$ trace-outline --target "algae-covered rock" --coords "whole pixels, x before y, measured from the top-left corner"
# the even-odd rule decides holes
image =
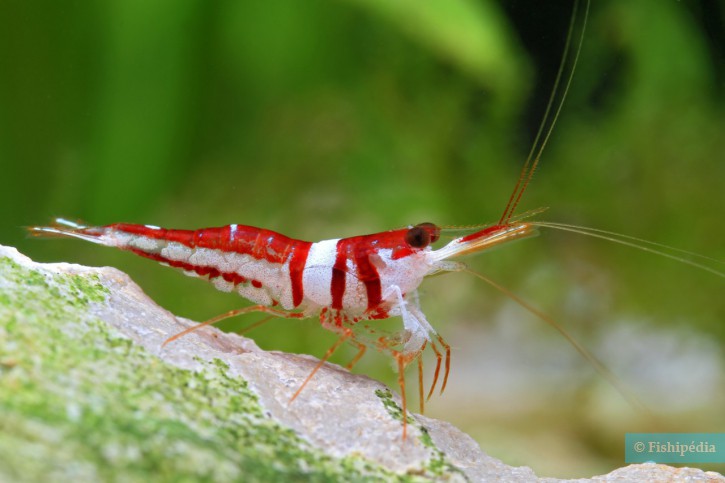
[[[113,268],[91,268],[68,264],[36,264],[13,249],[0,246],[0,481],[198,481],[362,481],[366,480],[529,481],[537,478],[529,468],[512,468],[482,452],[471,438],[446,423],[411,414],[406,441],[402,441],[399,401],[384,385],[331,364],[325,364],[291,405],[290,398],[317,362],[313,357],[262,351],[251,340],[207,326],[162,348],[163,341],[194,323],[174,316],[154,303],[123,273]],[[685,471],[656,465],[637,465],[616,471],[640,471]],[[718,474],[689,470],[704,478],[718,478]]]
[[[67,264],[36,264],[10,248],[0,248],[0,480],[19,481],[131,479],[143,480],[152,475],[157,479],[262,480],[303,479],[336,481],[342,479],[450,478],[464,480],[491,465],[494,472],[511,471],[497,460],[483,460],[475,442],[443,423],[419,418],[409,425],[409,437],[403,443],[397,399],[381,384],[329,364],[323,367],[291,405],[289,399],[317,361],[311,357],[261,351],[251,340],[206,327],[162,348],[163,341],[194,322],[178,318],[156,305],[124,274],[112,268],[89,268]],[[436,445],[436,440],[456,440],[447,456]],[[525,476],[534,476],[529,470],[521,470]]]

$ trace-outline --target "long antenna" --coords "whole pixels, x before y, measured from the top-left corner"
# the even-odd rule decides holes
[[[580,355],[590,363],[597,373],[610,383],[631,406],[642,413],[651,417],[652,415],[650,411],[607,367],[597,358],[582,345],[559,324],[555,320],[527,302],[511,291],[491,279],[475,271],[465,268],[462,271],[472,274],[495,288],[517,303],[522,307],[549,325],[561,334],[573,347]]]
[[[537,167],[542,154],[549,140],[558,119],[569,90],[580,54],[585,32],[589,11],[590,1],[586,0],[581,31],[572,63],[571,69],[566,80],[566,84],[562,92],[560,100],[554,114],[550,117],[551,111],[558,93],[560,84],[571,50],[571,44],[579,6],[579,0],[575,0],[569,25],[565,46],[550,97],[541,123],[531,148],[521,171],[520,175],[499,221],[499,226],[509,223]]]

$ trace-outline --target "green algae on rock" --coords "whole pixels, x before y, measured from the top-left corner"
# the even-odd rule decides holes
[[[200,479],[214,481],[300,479],[322,481],[385,479],[424,479],[441,475],[440,468],[432,474],[422,465],[411,472],[395,472],[358,455],[333,456],[322,451],[292,429],[275,420],[245,379],[229,370],[229,364],[219,358],[194,357],[193,370],[169,364],[99,317],[112,298],[107,275],[121,285],[130,283],[114,269],[90,269],[66,264],[36,265],[10,249],[0,250],[0,480],[37,481],[51,479],[96,480],[120,479],[143,480],[151,476],[157,480]]]

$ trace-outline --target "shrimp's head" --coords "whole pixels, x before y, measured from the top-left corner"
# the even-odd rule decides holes
[[[514,223],[506,225],[494,225],[454,239],[437,250],[431,246],[441,238],[441,228],[431,223],[422,223],[405,228],[379,233],[348,238],[335,241],[334,272],[347,274],[344,289],[341,305],[349,311],[374,313],[382,302],[384,307],[401,303],[400,298],[413,293],[427,276],[447,271],[457,271],[465,268],[462,263],[449,259],[489,249],[503,243],[534,235],[537,230],[529,223]],[[380,313],[390,313],[387,309]]]
[[[347,258],[364,259],[375,268],[373,277],[380,276],[383,287],[395,285],[401,288],[404,293],[415,289],[426,276],[446,271],[459,271],[465,266],[461,263],[451,259],[479,252],[516,240],[537,235],[536,227],[529,223],[515,223],[491,225],[452,240],[436,250],[431,246],[441,238],[441,228],[433,223],[422,223],[405,228],[351,239],[347,246],[357,255]],[[358,266],[358,276],[362,281],[366,281],[365,270]]]
[[[354,267],[355,280],[369,287],[379,285],[384,299],[392,286],[396,287],[403,293],[414,291],[432,268],[433,260],[430,256],[432,252],[431,245],[440,238],[440,228],[431,223],[422,223],[417,225],[385,232],[343,239],[337,243],[338,261],[340,253],[350,269]]]

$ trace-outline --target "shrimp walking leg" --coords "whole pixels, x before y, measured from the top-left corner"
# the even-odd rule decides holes
[[[257,328],[271,320],[274,316],[275,315],[270,315],[262,319],[236,332],[237,334],[241,335],[246,333]]]
[[[439,377],[442,361],[442,355],[435,344],[435,343],[431,342],[431,348],[435,354],[436,360],[436,367],[434,373],[433,380],[428,394],[425,400],[429,400],[434,392]]]
[[[402,414],[403,431],[402,438],[404,441],[407,437],[407,421],[408,417],[407,408],[407,403],[404,371],[408,364],[416,357],[420,358],[420,353],[412,355],[408,353],[396,351],[393,351],[393,356],[397,362],[398,370],[398,382],[400,387],[402,407],[401,406]]]
[[[305,316],[301,313],[293,312],[287,312],[261,305],[253,306],[232,310],[189,328],[174,335],[163,342],[162,347],[192,332],[209,325],[212,325],[228,318],[253,312],[263,312],[275,316],[286,318],[301,318]],[[266,322],[267,318],[257,324],[261,326],[261,322]],[[258,326],[255,323],[252,328]]]
[[[417,358],[418,376],[419,402],[421,414],[424,414],[425,406],[424,392],[423,369],[423,363],[422,354]]]
[[[446,388],[449,375],[450,371],[451,357],[451,347],[446,342],[440,334],[435,334],[438,341],[443,347],[446,353],[445,360],[446,360],[445,365],[444,375],[443,382],[441,387],[440,394],[442,394]]]
[[[422,311],[416,305],[412,305],[406,308],[409,313],[427,332],[428,341],[435,354],[437,359],[433,382],[428,397],[428,399],[434,390],[437,383],[442,362],[442,356],[437,346],[431,337],[434,337],[443,348],[445,352],[445,361],[443,382],[440,391],[441,395],[446,387],[450,369],[451,349],[449,344],[446,343],[442,336],[437,333],[430,325]],[[424,344],[420,349],[421,353],[425,346]]]
[[[358,349],[358,353],[354,357],[345,367],[346,369],[351,370],[363,356],[367,349],[366,345],[356,340],[352,339],[351,341]]]
[[[339,347],[343,343],[354,336],[353,332],[350,328],[343,327],[341,330],[342,334],[332,346],[328,349],[324,355],[318,362],[310,373],[290,399],[289,403],[292,403],[299,395],[307,384],[321,367],[323,366],[332,355]]]

